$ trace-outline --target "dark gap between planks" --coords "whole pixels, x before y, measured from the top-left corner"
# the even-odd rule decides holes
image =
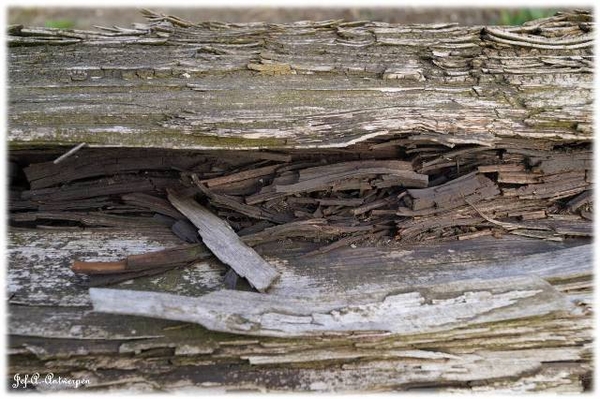
[[[129,256],[116,264],[91,264],[74,259],[73,271],[88,274],[91,286],[112,284],[130,279],[157,274],[212,257],[213,253],[203,244],[196,227],[172,205],[166,195],[169,189],[198,203],[231,227],[242,244],[251,247],[278,240],[298,240],[315,243],[303,256],[317,256],[344,246],[383,245],[393,240],[404,242],[430,242],[434,240],[465,240],[486,235],[513,234],[559,242],[568,237],[590,237],[592,233],[592,153],[590,144],[570,143],[556,146],[548,142],[510,139],[492,148],[469,145],[450,148],[422,140],[385,140],[381,139],[342,149],[259,151],[187,151],[119,148],[105,149],[84,148],[56,164],[52,162],[69,148],[50,148],[46,150],[14,150],[9,154],[10,193],[9,197],[10,225],[15,227],[56,228],[95,228],[114,227],[126,229],[167,225],[181,241],[182,246],[153,253]],[[228,265],[224,270],[224,283],[228,288],[249,287]]]

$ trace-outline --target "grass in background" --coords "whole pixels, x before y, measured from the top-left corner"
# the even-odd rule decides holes
[[[75,25],[75,21],[67,19],[60,19],[56,20],[49,20],[45,21],[45,27],[51,28],[66,29],[72,29]]]
[[[549,17],[555,15],[556,10],[550,9],[519,9],[515,10],[502,10],[499,18],[497,22],[500,25],[521,25],[525,22],[536,19]]]

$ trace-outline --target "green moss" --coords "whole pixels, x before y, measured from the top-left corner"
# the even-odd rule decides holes
[[[549,17],[555,15],[556,10],[552,9],[519,9],[515,10],[503,10],[500,12],[500,16],[496,22],[497,24],[502,25],[521,25],[526,22],[532,20]]]
[[[91,133],[83,131],[60,131],[53,136],[48,136],[46,140],[18,141],[10,141],[8,146],[11,150],[62,145],[71,146],[84,142],[92,146],[149,148],[184,149],[204,148],[227,149],[266,148],[281,148],[286,146],[288,140],[280,138],[261,138],[251,139],[239,137],[221,137],[193,134],[183,134],[178,131],[158,131],[123,134],[116,132],[105,132],[99,131]]]
[[[71,29],[75,27],[75,21],[67,19],[60,19],[56,20],[49,20],[45,21],[45,27],[51,28],[66,29]]]

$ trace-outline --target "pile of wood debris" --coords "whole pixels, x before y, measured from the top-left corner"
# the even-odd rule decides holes
[[[291,239],[316,243],[305,256],[321,254],[340,247],[364,243],[384,245],[391,240],[406,242],[437,240],[464,240],[486,235],[513,234],[560,242],[568,236],[592,236],[591,169],[592,157],[591,144],[573,144],[554,147],[550,142],[536,143],[537,148],[528,148],[525,141],[504,142],[503,148],[467,145],[454,148],[411,140],[395,139],[356,145],[343,149],[272,151],[182,151],[150,149],[84,149],[59,162],[51,161],[52,151],[41,155],[23,150],[11,153],[10,225],[43,228],[117,227],[134,229],[165,223],[185,244],[158,252],[129,256],[120,262],[82,262],[74,260],[73,271],[89,275],[90,286],[106,285],[144,276],[159,274],[215,255],[231,267],[224,278],[227,287],[235,289],[239,275],[245,277],[254,288],[264,292],[276,278],[276,272],[249,247],[268,242]],[[242,257],[238,251],[248,251]]]

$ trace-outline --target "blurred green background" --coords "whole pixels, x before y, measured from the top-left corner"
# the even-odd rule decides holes
[[[550,16],[560,9],[541,9],[537,8],[511,9],[469,8],[386,8],[382,7],[366,8],[169,8],[159,7],[152,10],[168,14],[175,15],[191,21],[211,21],[248,22],[254,21],[277,22],[289,22],[299,20],[317,20],[334,19],[357,20],[373,20],[394,23],[431,23],[456,22],[462,25],[519,25],[528,20]],[[8,11],[8,24],[21,24],[31,26],[42,26],[69,29],[89,29],[96,25],[109,26],[113,25],[128,27],[134,22],[144,22],[144,19],[137,8],[74,8],[10,7]]]

